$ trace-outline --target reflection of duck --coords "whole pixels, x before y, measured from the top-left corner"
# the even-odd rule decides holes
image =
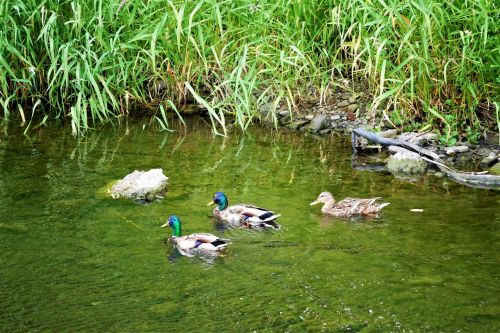
[[[181,222],[178,216],[172,215],[162,227],[171,227],[173,231],[173,236],[171,238],[179,252],[183,255],[188,256],[192,256],[197,253],[215,253],[224,249],[228,244],[223,240],[214,235],[206,233],[196,233],[184,236],[181,236]]]
[[[274,220],[282,215],[279,214],[275,214],[271,211],[251,205],[240,204],[228,206],[228,200],[226,196],[223,192],[215,192],[213,199],[207,206],[213,204],[217,204],[217,207],[212,211],[215,217],[228,223],[251,228],[258,228],[265,229],[269,228],[280,229],[280,226]]]
[[[340,217],[347,217],[355,215],[377,215],[381,209],[390,203],[381,203],[381,204],[374,202],[381,197],[366,199],[346,198],[336,203],[333,196],[330,192],[322,192],[315,201],[310,204],[313,205],[320,203],[324,204],[321,210],[324,214]]]

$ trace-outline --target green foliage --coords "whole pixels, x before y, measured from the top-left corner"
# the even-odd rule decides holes
[[[0,102],[4,120],[17,115],[20,105],[39,114],[68,118],[75,134],[97,123],[135,112],[139,107],[150,109],[161,128],[168,128],[167,116],[179,114],[176,108],[189,99],[194,99],[208,110],[215,133],[225,135],[227,126],[233,123],[245,130],[257,114],[258,107],[267,101],[279,98],[291,109],[313,87],[322,92],[339,77],[352,77],[365,84],[373,98],[372,112],[385,112],[400,126],[409,125],[417,119],[443,132],[444,141],[448,143],[465,131],[467,138],[474,139],[483,126],[495,126],[477,114],[477,106],[498,103],[500,58],[499,7],[493,0],[466,1],[326,0],[297,1],[293,0],[230,1],[206,0],[111,1],[53,0],[4,0],[0,5],[0,77]],[[165,109],[158,108],[164,101],[171,101]]]
[[[466,131],[466,140],[469,142],[474,144],[478,142],[481,136],[481,131],[480,133],[479,129],[469,126],[467,126]]]

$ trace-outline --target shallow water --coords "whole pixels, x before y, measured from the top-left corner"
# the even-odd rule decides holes
[[[430,177],[418,183],[410,183],[395,179],[389,174],[355,170],[351,166],[350,141],[336,136],[319,138],[255,128],[246,135],[234,132],[229,138],[213,137],[205,122],[192,120],[186,133],[160,133],[144,130],[141,122],[96,131],[81,139],[72,138],[68,130],[55,127],[38,129],[25,138],[21,129],[12,128],[0,140],[0,332],[63,331],[264,332],[500,332],[499,259],[500,192],[468,188],[446,180]],[[207,204],[217,190],[224,190],[232,203],[243,202],[269,207],[282,214],[280,231],[263,233],[243,230],[222,230],[213,224]],[[121,178],[135,169],[163,168],[171,182],[165,200],[141,206],[125,200],[113,200],[103,195],[101,189],[111,180]],[[182,217],[184,233],[209,232],[231,239],[232,243],[225,256],[212,261],[179,256],[166,240],[169,234],[159,227],[172,212]],[[392,204],[386,207],[380,220],[346,220],[322,217],[317,206],[308,206],[321,191],[330,190],[338,199],[348,196],[365,197],[380,196]],[[411,213],[412,208],[424,208],[424,213]]]

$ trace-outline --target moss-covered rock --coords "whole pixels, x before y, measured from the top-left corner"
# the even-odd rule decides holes
[[[489,170],[489,173],[493,175],[500,175],[500,162],[498,162],[492,166]]]
[[[418,154],[402,149],[395,154],[391,155],[387,161],[387,167],[390,172],[397,175],[407,175],[411,176],[418,175],[422,175],[426,173],[427,167],[427,162],[421,158]]]
[[[167,186],[168,178],[163,173],[162,169],[152,169],[148,171],[135,171],[113,185],[110,191],[112,198],[119,198],[123,197],[132,199],[136,201],[145,201],[147,202],[152,201],[159,197],[163,196]]]
[[[309,125],[307,129],[309,132],[316,133],[323,129],[325,127],[327,116],[322,114],[319,114],[315,116],[314,117]]]

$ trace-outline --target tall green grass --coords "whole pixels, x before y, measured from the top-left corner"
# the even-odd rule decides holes
[[[259,106],[267,103],[284,104],[293,110],[303,98],[312,94],[322,101],[340,78],[348,78],[354,89],[364,89],[371,97],[370,111],[395,125],[415,129],[433,128],[441,133],[442,139],[449,143],[463,135],[474,142],[481,130],[498,128],[498,110],[500,54],[499,9],[496,1],[484,0],[409,1],[389,0],[276,0],[225,0],[182,0],[65,1],[5,0],[0,3],[0,103],[5,121],[14,116],[26,123],[36,115],[69,119],[74,132],[78,133],[115,117],[147,110],[162,128],[168,128],[168,112],[177,114],[177,108],[190,99],[207,108],[215,132],[224,135],[231,124],[246,129],[256,116]]]

